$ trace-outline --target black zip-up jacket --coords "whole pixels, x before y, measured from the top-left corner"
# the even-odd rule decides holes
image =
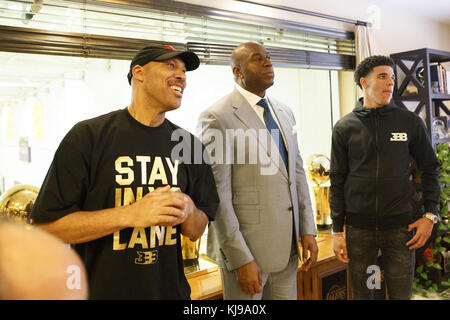
[[[333,130],[332,141],[330,177],[331,184],[330,193],[330,205],[334,232],[342,232],[344,224],[369,230],[388,229],[407,225],[413,221],[412,210],[412,198],[414,194],[414,187],[410,179],[410,167],[411,157],[415,159],[417,167],[421,173],[421,179],[425,212],[437,213],[437,206],[440,195],[437,169],[439,164],[427,134],[423,120],[414,113],[400,108],[391,103],[380,108],[363,108],[363,101],[361,97],[353,111],[338,121]]]

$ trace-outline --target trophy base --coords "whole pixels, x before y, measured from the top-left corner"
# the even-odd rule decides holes
[[[200,270],[200,267],[198,258],[193,258],[195,259],[189,259],[183,260],[184,271],[186,275],[187,274],[192,273]]]
[[[331,232],[332,225],[323,225],[317,224],[317,229],[320,231],[329,231]]]

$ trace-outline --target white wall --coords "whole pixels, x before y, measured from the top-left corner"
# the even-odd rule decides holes
[[[109,70],[90,70],[87,65],[83,80],[65,80],[48,91],[44,89],[32,95],[25,95],[17,104],[6,107],[0,108],[0,177],[5,177],[5,188],[8,189],[16,183],[22,183],[34,185],[40,187],[60,141],[75,123],[116,109],[123,108],[127,105],[131,90],[126,79],[129,62],[121,61],[110,61]],[[44,135],[42,139],[33,136],[33,106],[43,104]],[[19,160],[19,137],[27,137],[31,148],[31,163],[24,162]],[[8,137],[7,126],[8,113],[12,115],[13,123],[13,137]],[[42,66],[52,61],[43,61],[36,55],[36,63]],[[100,59],[89,59],[94,65]],[[64,58],[55,56],[54,61]],[[81,58],[73,58],[73,61],[79,61]]]
[[[411,15],[397,13],[389,10],[383,10],[381,16],[380,26],[372,31],[376,54],[383,54],[388,55],[392,53],[407,51],[423,48],[427,48],[450,51],[450,39],[449,35],[450,29],[450,25],[431,21],[425,21],[422,18]]]

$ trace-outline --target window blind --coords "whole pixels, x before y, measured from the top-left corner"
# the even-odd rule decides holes
[[[113,59],[131,59],[138,49],[150,43],[168,43],[178,49],[189,49],[195,51],[200,56],[202,63],[217,64],[228,63],[232,49],[238,44],[249,41],[259,42],[268,48],[276,65],[316,68],[347,69],[354,69],[354,41],[348,33],[341,31],[308,26],[286,21],[282,23],[278,20],[261,17],[248,18],[244,24],[242,14],[229,15],[222,12],[215,12],[215,16],[204,8],[170,1],[77,1],[45,0],[37,13],[32,11],[33,0],[7,0],[0,3],[0,50],[6,51],[77,56]]]

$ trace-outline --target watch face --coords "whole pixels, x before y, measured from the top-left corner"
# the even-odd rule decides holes
[[[425,217],[431,220],[434,224],[438,222],[438,217],[436,215],[432,214],[426,214]]]

